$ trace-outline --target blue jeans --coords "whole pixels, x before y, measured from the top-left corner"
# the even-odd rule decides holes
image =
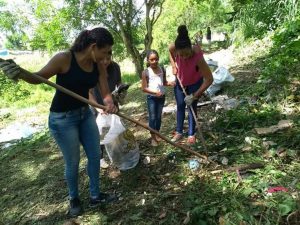
[[[164,104],[165,100],[165,96],[161,97],[151,96],[152,95],[147,95],[147,100],[149,119],[149,127],[157,131],[159,131],[161,126],[161,117]]]
[[[100,194],[99,185],[100,159],[100,138],[98,128],[95,121],[95,118],[89,107],[82,107],[75,110],[64,112],[50,112],[49,119],[49,129],[61,151],[65,162],[65,173],[69,191],[69,195],[71,199],[78,197],[78,175],[80,156],[80,143],[81,143],[85,151],[88,161],[87,170],[90,181],[90,193],[91,197],[96,197]]]
[[[177,118],[176,132],[183,134],[183,127],[185,116],[185,109],[186,105],[184,101],[185,96],[183,91],[178,81],[176,81],[176,85],[174,88],[175,97],[177,104],[177,111],[176,120]],[[188,109],[188,126],[189,124],[188,135],[191,136],[195,134],[196,121],[195,123],[195,121],[191,110],[189,106]],[[185,88],[186,92],[188,95],[193,93],[197,91],[201,85],[204,79],[200,79],[199,81],[194,84],[186,86]],[[193,108],[196,115],[197,117],[197,102],[199,102],[195,100],[192,104],[192,108]]]

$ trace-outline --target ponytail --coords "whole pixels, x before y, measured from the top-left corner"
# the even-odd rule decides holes
[[[84,50],[85,49],[91,44],[96,43],[97,48],[102,48],[106,46],[111,46],[115,43],[111,34],[107,29],[100,27],[90,30],[85,30],[81,32],[75,40],[73,44],[70,49],[75,52],[79,52]]]
[[[188,31],[186,25],[180,25],[177,30],[178,34],[178,35],[175,41],[175,48],[178,49],[190,48],[192,47],[190,37],[189,39]]]

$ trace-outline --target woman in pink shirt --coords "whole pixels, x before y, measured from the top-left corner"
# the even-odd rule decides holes
[[[183,136],[183,126],[185,115],[185,105],[192,106],[197,115],[197,103],[199,98],[208,87],[212,84],[213,80],[212,74],[203,57],[203,54],[199,46],[192,46],[188,33],[188,31],[185,25],[178,26],[178,35],[175,41],[175,44],[171,44],[169,48],[170,56],[170,60],[172,67],[173,73],[176,77],[176,86],[174,87],[174,91],[177,104],[177,118],[176,132],[172,140],[173,141],[179,141]],[[187,142],[190,144],[194,144],[196,140],[195,137],[195,131],[196,123],[191,110],[189,107],[188,112],[188,122],[189,126],[188,133],[188,138]],[[186,97],[179,83],[179,78],[187,94]]]

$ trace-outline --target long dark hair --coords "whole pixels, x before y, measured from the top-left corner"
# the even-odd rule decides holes
[[[175,42],[175,48],[178,49],[191,48],[191,41],[189,37],[188,32],[186,25],[180,25],[177,30],[178,34],[176,39]]]
[[[150,55],[153,54],[155,54],[158,58],[159,56],[159,55],[157,51],[152,49],[150,50],[148,50],[146,56],[146,61],[147,59],[146,66],[149,67],[150,66],[149,61],[148,63]]]
[[[81,32],[74,42],[70,49],[75,52],[79,52],[83,50],[89,46],[91,44],[96,43],[97,48],[102,48],[106,46],[112,46],[114,43],[113,37],[110,32],[106,29],[102,27],[98,27],[91,30],[85,30]]]

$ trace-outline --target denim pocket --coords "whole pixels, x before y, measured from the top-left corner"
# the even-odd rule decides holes
[[[50,112],[49,119],[51,120],[52,119],[56,120],[56,119],[60,120],[58,119],[62,119],[66,118],[67,113],[65,112]]]

